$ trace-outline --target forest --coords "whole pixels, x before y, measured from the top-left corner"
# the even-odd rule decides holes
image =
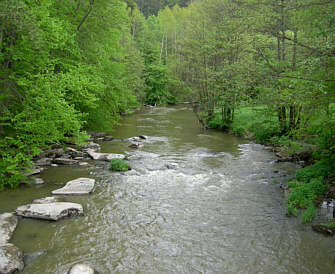
[[[26,180],[25,172],[32,168],[32,160],[52,144],[74,141],[80,144],[87,138],[86,132],[90,130],[109,130],[116,126],[121,116],[130,113],[143,104],[155,106],[191,102],[199,120],[204,128],[216,128],[241,136],[246,136],[261,143],[278,147],[281,154],[288,158],[307,162],[307,166],[297,171],[296,180],[289,182],[290,194],[287,199],[287,211],[296,216],[300,208],[304,210],[304,220],[311,220],[315,213],[315,202],[320,195],[333,196],[335,192],[335,1],[319,0],[153,0],[148,1],[138,0],[2,0],[0,7],[0,187],[15,187]]]

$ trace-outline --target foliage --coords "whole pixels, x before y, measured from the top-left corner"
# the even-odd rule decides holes
[[[302,182],[306,183],[310,182],[313,178],[323,177],[327,177],[333,171],[332,167],[327,164],[327,163],[323,161],[319,161],[313,165],[308,166],[304,168],[298,169],[295,175],[296,179]]]
[[[303,209],[302,220],[306,222],[310,221],[314,218],[315,214],[315,207],[314,203],[317,197],[321,196],[325,192],[327,188],[324,183],[322,177],[318,178],[314,178],[308,183],[304,183],[297,181],[293,181],[288,184],[290,189],[290,193],[287,198],[287,213],[297,216],[299,209]]]
[[[125,161],[120,159],[112,159],[110,163],[110,166],[111,170],[116,171],[120,171],[122,172],[127,171],[131,169],[129,164]]]
[[[31,161],[42,149],[55,142],[60,143],[70,138],[80,142],[83,136],[81,131],[89,128],[100,129],[109,129],[116,125],[121,114],[129,112],[138,105],[137,101],[138,95],[144,84],[143,78],[144,62],[131,31],[131,14],[123,0],[81,1],[54,0],[36,1],[5,0],[0,2],[0,153],[0,188],[7,186],[14,187],[25,180],[24,174],[32,165]]]

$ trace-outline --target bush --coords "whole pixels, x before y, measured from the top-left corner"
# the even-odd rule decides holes
[[[327,188],[324,183],[322,178],[314,178],[308,183],[304,183],[296,181],[293,181],[288,184],[288,186],[291,190],[291,191],[287,198],[287,212],[297,217],[299,209],[304,209],[302,216],[302,221],[307,222],[312,221],[315,215],[315,211],[316,211],[314,203],[317,198],[325,192]]]
[[[125,161],[120,159],[112,159],[110,165],[111,170],[116,171],[127,171],[131,169],[129,164]]]
[[[315,164],[301,169],[297,170],[295,176],[298,181],[304,182],[308,183],[311,179],[321,177],[327,177],[330,173],[332,171],[331,166],[327,165],[324,161],[320,161]]]

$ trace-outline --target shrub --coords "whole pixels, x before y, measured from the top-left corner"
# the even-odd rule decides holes
[[[291,190],[291,191],[287,198],[287,212],[297,217],[299,209],[304,209],[302,216],[302,221],[307,222],[312,221],[315,215],[315,207],[314,203],[317,198],[325,192],[327,188],[324,183],[322,177],[318,178],[314,178],[308,183],[304,183],[296,181],[293,181],[288,184],[288,186]]]
[[[110,165],[111,170],[116,171],[127,171],[131,169],[129,164],[125,161],[120,159],[112,159]]]
[[[295,175],[295,176],[298,181],[305,182],[309,182],[311,179],[321,177],[327,177],[330,173],[332,168],[323,161],[320,161],[315,164],[298,170],[297,171]]]

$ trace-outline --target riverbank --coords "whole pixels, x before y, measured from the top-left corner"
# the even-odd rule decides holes
[[[279,161],[294,161],[302,167],[296,172],[294,180],[287,183],[283,188],[286,192],[287,213],[296,216],[301,215],[303,222],[310,222],[314,219],[316,212],[316,207],[320,207],[324,203],[332,204],[335,199],[335,171],[331,156],[325,155],[325,137],[319,135],[316,129],[323,119],[317,118],[310,122],[310,129],[292,131],[289,135],[281,135],[280,128],[276,113],[262,106],[256,107],[242,107],[236,110],[233,122],[228,126],[222,122],[220,110],[216,112],[213,119],[208,123],[209,127],[227,130],[232,134],[272,147]],[[328,148],[330,153],[332,148]],[[300,215],[299,211],[303,212]]]

